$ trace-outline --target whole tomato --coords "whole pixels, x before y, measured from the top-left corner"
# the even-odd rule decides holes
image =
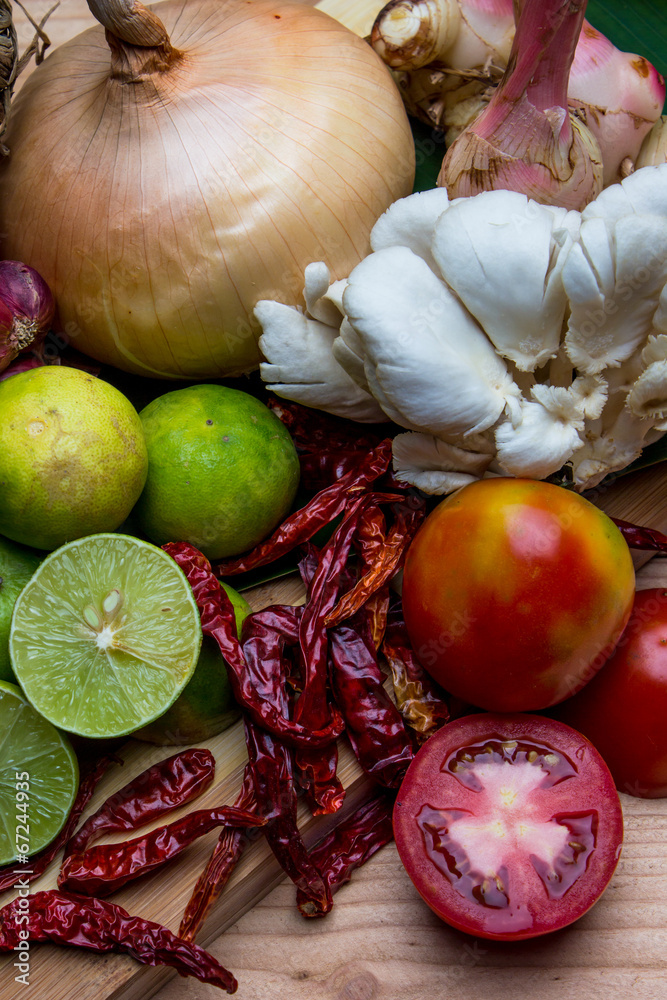
[[[444,500],[426,519],[408,551],[403,580],[404,616],[411,642],[422,665],[447,691],[468,702],[491,711],[529,711],[547,708],[578,692],[610,655],[629,618],[634,596],[634,570],[630,552],[619,530],[604,513],[578,494],[540,481],[504,478],[476,481]]]
[[[613,655],[591,682],[576,696],[559,706],[558,717],[585,735],[596,747],[606,762],[619,790],[637,796],[651,798],[667,796],[667,616],[667,591],[661,588],[638,591],[628,625]]]

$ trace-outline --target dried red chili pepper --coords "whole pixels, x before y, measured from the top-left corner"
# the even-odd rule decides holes
[[[83,771],[77,794],[66,823],[56,838],[42,851],[30,858],[28,865],[19,865],[15,862],[0,869],[0,892],[10,888],[18,882],[29,883],[40,876],[48,867],[62,848],[69,840],[76,827],[83,812],[91,797],[96,786],[103,775],[112,763],[120,763],[120,759],[112,755],[105,755],[91,764]]]
[[[622,533],[627,545],[631,548],[663,552],[667,552],[667,536],[658,530],[633,524],[633,523],[616,518],[611,518]]]
[[[264,830],[267,841],[280,865],[308,901],[314,912],[325,913],[331,908],[332,900],[330,891],[310,858],[298,828],[297,819],[297,798],[294,784],[291,752],[285,745],[246,719],[245,724],[250,769],[253,777],[254,792],[258,808],[265,814],[271,816]]]
[[[391,669],[396,705],[404,720],[416,733],[418,741],[423,742],[450,718],[450,710],[443,693],[421,666],[412,649],[403,618],[400,599],[390,611],[382,651]]]
[[[207,864],[200,876],[186,906],[179,930],[179,936],[186,941],[193,941],[213,904],[220,894],[231,876],[249,839],[248,831],[240,829],[223,828]],[[250,769],[248,764],[245,769],[241,791],[234,804],[241,809],[249,809],[255,806],[254,786]]]
[[[233,993],[238,985],[233,975],[221,966],[214,957],[197,945],[181,940],[166,927],[140,917],[131,916],[121,907],[110,902],[52,890],[46,890],[15,899],[0,910],[0,951],[13,951],[27,941],[49,941],[59,944],[85,948],[99,953],[126,952],[138,961],[151,966],[162,965],[173,967],[181,976],[192,976],[201,981]]]
[[[326,838],[312,850],[310,857],[333,894],[343,885],[350,881],[353,871],[365,863],[383,846],[393,840],[392,821],[393,801],[384,794],[371,799],[359,809],[342,820]],[[297,889],[297,906],[304,917],[323,916],[312,907],[311,902],[301,891]]]
[[[304,675],[302,692],[295,705],[294,717],[296,721],[313,728],[322,728],[332,713],[329,697],[327,663],[328,657],[328,639],[325,621],[337,598],[341,576],[345,569],[353,538],[357,531],[360,517],[365,510],[374,504],[374,494],[366,493],[351,501],[344,518],[321,551],[311,579],[308,583],[308,594],[299,625],[299,643]],[[337,748],[334,744],[327,752],[303,750],[297,752],[295,760],[301,784],[315,814],[335,812],[341,805],[344,798],[344,790],[336,775],[337,761]]]
[[[382,509],[378,507],[370,507],[360,516],[355,545],[359,552],[359,557],[362,574],[369,570],[382,548],[387,532],[387,520]],[[384,632],[389,601],[389,586],[378,587],[374,594],[370,594],[364,604],[364,612],[368,618],[375,648],[380,646]],[[354,589],[358,581],[358,572],[347,586],[341,588],[345,594]]]
[[[375,648],[370,637],[362,633],[364,623],[359,620],[353,624],[340,625],[330,630],[331,668],[331,683],[335,698],[345,718],[347,735],[361,767],[378,783],[388,787],[395,787],[400,783],[413,756],[412,743],[400,715],[384,688],[382,673],[378,664]]]
[[[361,457],[358,465],[336,482],[318,493],[302,508],[286,519],[271,536],[246,554],[235,559],[225,560],[216,564],[215,571],[218,576],[225,577],[242,573],[274,561],[310,539],[322,528],[329,524],[345,509],[350,496],[367,488],[388,470],[392,455],[392,444],[389,438],[378,444],[373,450]]]
[[[249,670],[237,634],[234,608],[212,571],[210,564],[203,554],[187,543],[169,543],[162,548],[171,555],[186,574],[199,608],[203,633],[215,638],[227,664],[231,686],[237,701],[245,713],[259,725],[291,745],[318,747],[325,746],[341,734],[344,724],[337,714],[328,726],[320,730],[313,730],[281,715],[269,700],[258,695],[255,678]],[[269,686],[273,683],[269,675]]]
[[[244,620],[242,639],[242,648],[248,676],[259,699],[271,705],[275,700],[275,691],[286,683],[286,673],[284,663],[285,651],[298,642],[299,623],[303,608],[284,605],[275,605],[258,612],[253,613]]]
[[[297,798],[295,789],[292,752],[283,742],[257,726],[246,716],[244,723],[250,773],[256,807],[268,820],[264,832],[268,843],[282,868],[311,901],[314,909],[323,911],[331,907],[331,897],[317,870],[310,861],[297,824]],[[295,645],[294,615],[292,621],[276,620],[275,609],[269,609],[272,613],[265,615],[261,612],[246,620],[243,631],[244,647],[250,661],[261,651],[269,663],[280,663],[279,669],[270,668],[273,680],[285,673],[278,650],[282,650],[285,644]],[[273,683],[265,692],[276,714],[286,718],[290,711],[290,697],[286,683]]]
[[[208,749],[193,748],[178,753],[149,767],[108,798],[94,815],[90,816],[67,844],[65,854],[79,854],[103,833],[122,830],[130,831],[190,801],[203,792],[212,783],[215,773],[215,759]]]
[[[324,452],[299,453],[300,469],[300,482],[301,488],[310,493],[315,493],[327,488],[345,476],[354,472],[367,449],[359,450],[341,448],[337,449],[330,449]]]
[[[269,396],[266,403],[285,425],[299,451],[316,454],[325,454],[332,450],[348,450],[358,452],[366,452],[377,445],[382,439],[387,437],[387,424],[361,425],[355,421],[325,413],[292,401]]]
[[[372,565],[385,543],[387,526],[385,513],[380,506],[374,505],[361,512],[358,522],[356,543],[359,550],[363,566],[368,567]]]
[[[425,516],[425,503],[417,498],[412,506],[399,508],[396,519],[389,529],[382,545],[369,559],[370,566],[352,589],[341,600],[336,607],[326,618],[326,624],[331,626],[353,616],[368,600],[374,594],[388,583],[400,568],[412,539]]]
[[[108,895],[129,882],[162,866],[201,836],[218,826],[224,826],[245,828],[263,826],[267,820],[253,812],[230,806],[224,806],[216,809],[194,811],[145,835],[125,842],[94,846],[79,854],[70,854],[65,858],[58,877],[58,886],[67,890],[92,895]]]
[[[387,425],[378,425],[377,430],[367,426],[362,432],[360,424],[341,418],[332,416],[292,402],[269,397],[266,403],[286,426],[293,440],[299,456],[301,471],[300,483],[303,489],[310,492],[320,491],[340,479],[358,465],[360,458],[387,436]]]
[[[303,690],[303,671],[299,670],[299,678],[297,683],[293,666],[287,667],[288,662],[287,652],[298,644],[300,620],[305,609],[300,607],[275,606],[249,616],[244,622],[243,635],[243,651],[249,674],[255,678],[255,688],[259,696],[268,702],[275,701],[276,692],[287,686]],[[333,760],[333,768],[328,768],[326,778],[333,781],[330,795],[344,794],[342,788],[335,779],[335,766],[337,759],[337,744],[333,740],[328,747],[305,751],[307,760],[317,761],[318,767],[322,770],[321,762]],[[319,718],[324,727],[332,718],[337,720],[341,730],[343,724],[339,712],[325,701],[325,710]],[[308,722],[313,723],[313,728],[318,728],[312,717]],[[328,785],[324,792],[330,791]],[[300,724],[305,724],[302,718]]]

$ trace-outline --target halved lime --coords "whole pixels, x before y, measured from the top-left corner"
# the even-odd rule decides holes
[[[65,823],[77,792],[79,775],[76,757],[67,737],[36,712],[16,685],[0,681],[0,865],[10,864],[22,854],[27,857],[43,849],[56,837]]]
[[[14,672],[30,703],[57,727],[88,737],[106,738],[129,734],[164,713],[181,693],[194,671],[202,640],[199,612],[187,579],[174,560],[158,547],[130,536],[104,533],[80,538],[59,548],[44,560],[15,603],[10,636],[10,655]]]

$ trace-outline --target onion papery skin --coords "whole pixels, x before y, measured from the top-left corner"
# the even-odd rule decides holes
[[[0,229],[5,235],[2,256],[28,261],[44,276],[57,301],[60,327],[77,349],[102,362],[142,375],[193,379],[240,374],[257,366],[259,326],[251,314],[257,300],[271,298],[295,305],[301,298],[303,269],[313,260],[325,260],[334,276],[344,278],[369,251],[368,235],[375,221],[393,201],[411,192],[414,175],[414,146],[402,101],[386,67],[367,44],[322,12],[300,4],[252,0],[169,0],[154,7],[180,56],[169,69],[129,83],[110,74],[110,51],[102,26],[94,26],[56,50],[33,72],[15,101],[6,141],[12,153],[0,170]]]

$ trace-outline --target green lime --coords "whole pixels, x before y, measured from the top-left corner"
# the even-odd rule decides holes
[[[131,733],[164,713],[181,693],[194,671],[201,645],[201,629],[198,609],[185,575],[171,557],[152,544],[121,534],[99,534],[72,541],[46,557],[15,603],[10,636],[10,656],[15,675],[32,706],[58,727],[88,737],[114,737]]]
[[[50,843],[64,826],[78,789],[78,763],[69,740],[37,712],[26,700],[19,688],[10,683],[0,681],[0,865],[9,864],[23,854],[27,856],[37,853]]]
[[[194,673],[181,695],[166,713],[148,726],[133,734],[137,738],[160,745],[180,745],[196,743],[210,738],[226,728],[238,718],[240,713],[232,692],[224,659],[215,640],[208,636],[204,636],[200,654]],[[250,605],[239,593],[225,583],[220,583],[234,604],[237,630],[240,637],[243,620],[251,611]]]
[[[148,450],[148,480],[136,508],[142,531],[155,543],[189,541],[211,559],[228,557],[247,550],[267,536],[289,511],[297,490],[300,470],[297,453],[288,432],[279,419],[257,398],[241,391],[215,385],[202,384],[172,391],[152,401],[140,412]]]
[[[132,404],[114,387],[86,372],[63,366],[43,366],[16,375],[0,383],[0,532],[13,540],[38,548],[52,550],[67,541],[97,532],[113,531],[124,521],[140,494],[146,478],[147,458],[141,422]]]
[[[43,556],[29,549],[14,543],[0,536],[0,680],[14,681],[9,655],[9,636],[12,612],[16,599],[40,563]]]

